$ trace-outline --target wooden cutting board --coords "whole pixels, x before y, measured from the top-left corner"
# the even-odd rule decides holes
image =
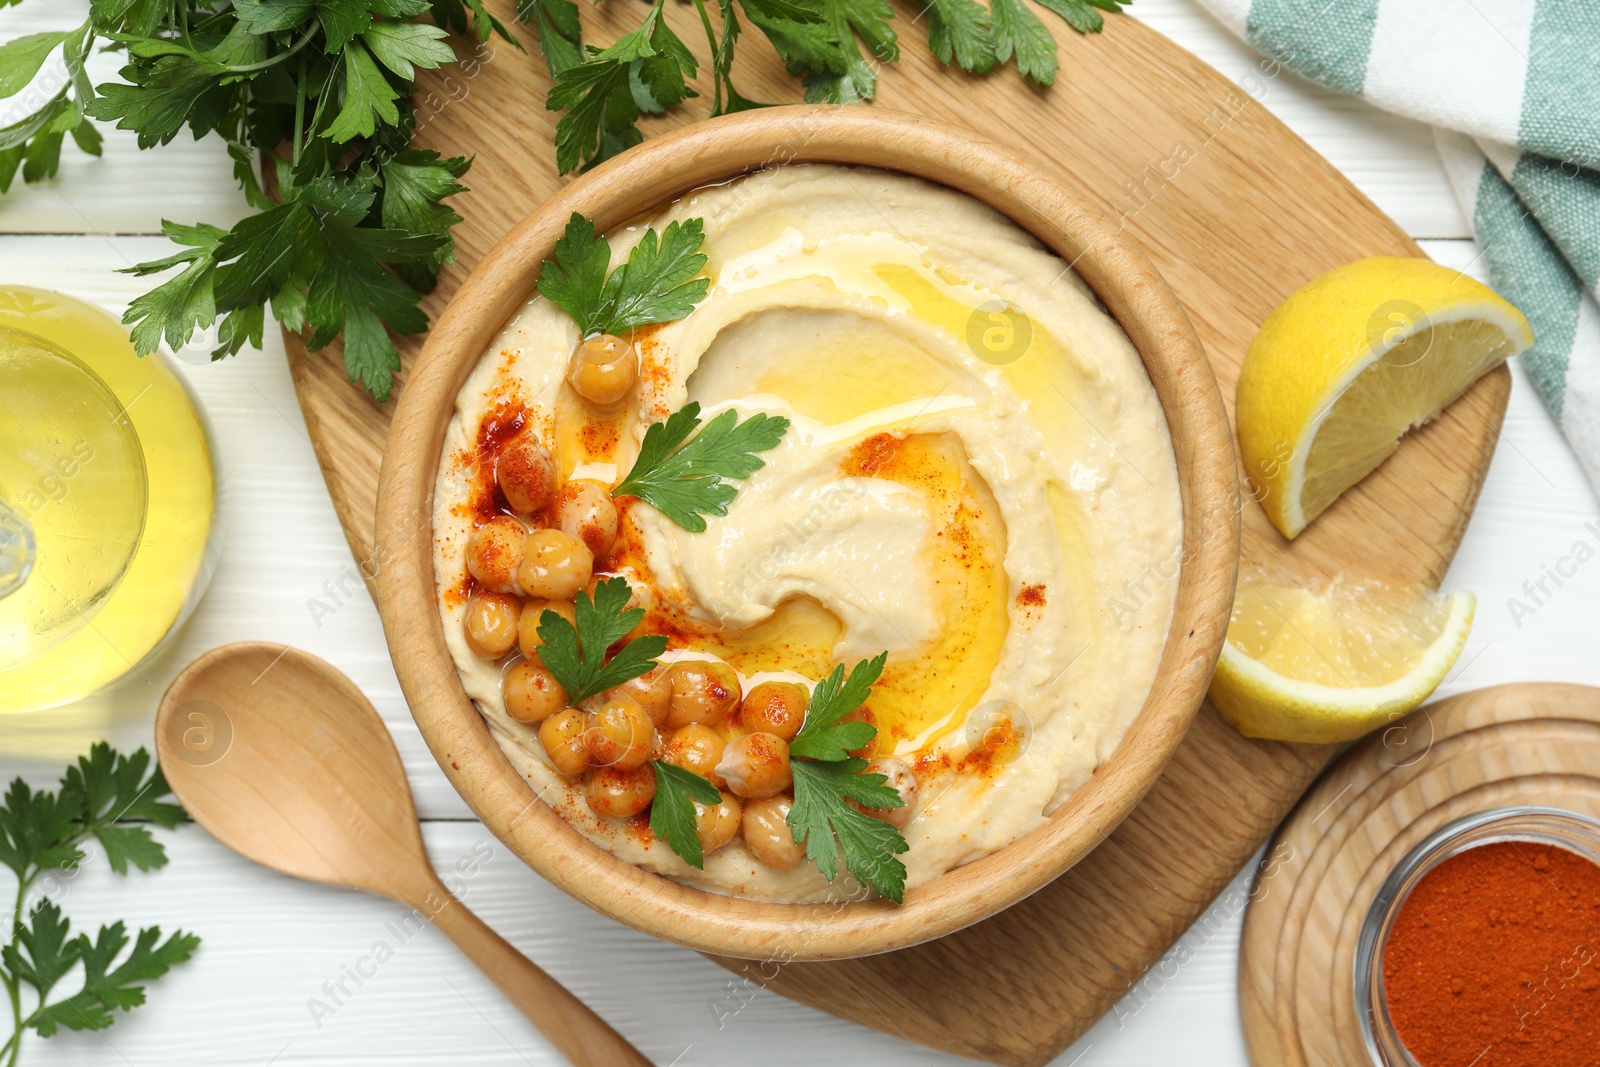
[[[1052,17],[1063,65],[1054,89],[1041,92],[1008,70],[984,79],[946,71],[930,58],[910,11],[899,9],[905,57],[884,71],[878,104],[961,123],[1032,158],[1083,194],[1100,197],[1146,249],[1193,319],[1230,405],[1240,359],[1266,313],[1299,284],[1335,266],[1371,254],[1422,255],[1419,248],[1316,153],[1231,82],[1135,19],[1111,16],[1102,35],[1079,37]],[[1003,1064],[1042,1064],[1067,1045],[1134,984],[1240,869],[1325,764],[1329,749],[1248,741],[1230,730],[1208,706],[1147,800],[1088,859],[1031,899],[967,931],[911,950],[848,962],[802,964],[722,962],[785,996],[931,1046]],[[1504,369],[1487,376],[1288,548],[1252,502],[1243,517],[1245,559],[1308,574],[1350,570],[1437,585],[1458,545],[1493,451],[1510,388]],[[466,219],[455,231],[458,262],[424,306],[436,316],[464,275],[505,231],[559,186],[551,147],[555,117],[541,108],[548,83],[534,60],[496,42],[458,69],[421,75],[418,144],[476,158],[455,207]],[[311,356],[290,336],[290,360],[306,421],[351,547],[369,575],[383,561],[371,559],[377,478],[390,414],[346,381],[337,347]],[[796,88],[758,34],[741,38],[740,88],[758,99],[796,101]],[[639,20],[644,8],[632,0],[583,9],[587,39],[607,43]],[[668,4],[668,19],[704,60],[704,43],[691,6]],[[647,134],[706,114],[704,97],[679,114],[645,124]],[[421,345],[413,338],[401,345],[408,365]],[[490,1],[509,20],[512,3]]]
[[[1385,878],[1414,846],[1457,819],[1509,805],[1543,805],[1600,818],[1600,689],[1567,684],[1519,683],[1473,691],[1432,704],[1350,751],[1324,775],[1268,846],[1269,863],[1258,875],[1244,926],[1239,971],[1241,1015],[1253,1067],[1326,1067],[1367,1062],[1353,978],[1360,928]]]

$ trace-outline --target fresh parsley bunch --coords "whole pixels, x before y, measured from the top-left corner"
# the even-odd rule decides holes
[[[469,161],[409,148],[414,118],[409,102],[416,67],[432,69],[456,59],[445,30],[512,36],[477,0],[94,0],[88,20],[72,31],[31,35],[0,46],[0,100],[19,93],[60,47],[68,75],[31,115],[0,131],[0,192],[8,188],[20,166],[28,182],[54,176],[67,135],[84,150],[98,155],[101,138],[86,116],[135,131],[142,149],[168,143],[186,128],[197,138],[213,131],[226,141],[244,195],[258,212],[227,231],[204,224],[162,223],[182,252],[130,269],[142,276],[181,266],[184,270],[134,302],[125,318],[140,356],[154,352],[163,339],[176,348],[187,344],[196,329],[217,328],[216,359],[261,342],[267,308],[290,330],[310,329],[313,351],[344,334],[346,371],[381,401],[387,399],[400,360],[388,332],[415,333],[427,328],[418,295],[432,290],[441,266],[453,262],[452,227],[460,217],[442,202],[459,191]],[[121,81],[92,86],[84,61],[96,45],[126,52]],[[256,166],[265,154],[267,183],[258,180]],[[437,26],[409,21],[431,11]]]
[[[183,250],[130,270],[141,277],[181,266],[181,272],[134,302],[126,316],[138,354],[189,344],[196,330],[217,329],[213,359],[261,344],[267,310],[289,330],[310,331],[309,348],[319,351],[343,332],[345,371],[382,402],[389,397],[400,359],[389,333],[412,334],[428,326],[418,302],[454,257],[451,229],[461,218],[443,202],[459,191],[470,161],[410,147],[415,120],[409,99],[416,68],[433,69],[456,59],[447,32],[522,45],[481,0],[91,0],[89,19],[70,31],[29,35],[0,46],[0,103],[22,94],[59,48],[66,72],[23,117],[0,130],[0,194],[8,190],[19,171],[29,183],[56,176],[65,139],[98,156],[102,140],[90,117],[136,132],[140,148],[167,144],[182,131],[223,137],[247,201],[260,212],[226,231],[210,225],[163,222],[163,229]],[[666,0],[651,0],[641,25],[603,49],[583,42],[576,0],[518,0],[517,15],[534,34],[553,82],[545,107],[560,112],[554,148],[560,173],[589,167],[641,141],[640,115],[660,115],[694,96],[699,63],[663,16]],[[888,0],[717,0],[715,20],[706,0],[691,0],[710,49],[713,115],[766,106],[738,92],[731,75],[744,21],[766,37],[813,102],[858,102],[874,97],[879,64],[896,60],[900,49]],[[932,51],[942,63],[980,74],[1013,60],[1025,77],[1049,86],[1058,68],[1055,41],[1025,0],[917,0]],[[1080,32],[1093,32],[1131,0],[1036,0]],[[84,62],[96,46],[126,52],[120,81],[93,86]],[[256,177],[262,155],[267,180]]]
[[[663,17],[666,0],[654,0],[640,26],[603,49],[582,42],[576,0],[520,0],[521,16],[535,29],[553,84],[545,106],[564,113],[557,124],[555,146],[560,173],[594,165],[643,140],[636,123],[642,115],[658,115],[699,94],[688,82],[699,74],[696,59]],[[741,17],[766,37],[791,74],[803,80],[807,102],[856,103],[875,97],[878,66],[898,59],[899,45],[888,0],[717,0],[718,29],[704,0],[693,0],[711,57],[712,115],[721,115],[768,105],[741,95],[732,82],[735,47],[742,30]],[[941,63],[984,74],[1013,60],[1021,74],[1041,85],[1050,86],[1059,67],[1056,42],[1026,0],[991,0],[987,9],[975,0],[916,0],[927,26],[929,46]],[[1097,32],[1104,26],[1101,11],[1118,12],[1132,0],[1037,0],[1080,33]]]
[[[123,922],[102,926],[94,937],[86,933],[73,934],[57,903],[44,899],[22,914],[30,891],[46,871],[76,868],[87,856],[82,846],[91,838],[98,842],[114,872],[125,875],[130,864],[145,872],[166,865],[166,852],[141,822],[170,828],[185,819],[182,808],[166,799],[171,793],[159,768],[152,768],[145,749],[126,757],[100,742],[65,772],[57,792],[34,791],[20,778],[12,783],[0,808],[0,861],[14,873],[18,883],[8,941],[0,951],[0,978],[12,1011],[13,1032],[0,1050],[0,1060],[15,1065],[24,1031],[31,1028],[47,1039],[60,1029],[99,1030],[113,1025],[115,1009],[130,1010],[145,1002],[144,985],[192,956],[201,939],[179,930],[162,941],[159,927],[142,928],[131,940]],[[83,977],[77,992],[52,999],[58,985],[77,968]],[[24,986],[32,990],[32,1005],[24,1009]]]

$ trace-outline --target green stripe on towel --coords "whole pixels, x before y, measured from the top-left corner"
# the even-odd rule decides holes
[[[1590,167],[1600,167],[1600,140],[1596,125],[1600,118],[1600,59],[1595,50],[1600,41],[1600,4],[1593,0],[1538,0],[1534,11],[1522,108],[1517,141],[1526,150]]]
[[[1534,332],[1534,344],[1519,357],[1535,385],[1557,419],[1561,417],[1569,355],[1575,334],[1581,292],[1580,283],[1511,189],[1492,166],[1486,162],[1475,209],[1473,227],[1484,255],[1492,285],[1526,315]]]
[[[1337,91],[1358,95],[1362,93],[1379,0],[1255,0],[1251,7],[1246,28],[1247,40],[1257,49],[1305,77]]]
[[[1547,157],[1523,153],[1510,176],[1510,183],[1518,196],[1529,208],[1589,291],[1593,292],[1600,283],[1600,172],[1580,168],[1573,163],[1560,163]]]

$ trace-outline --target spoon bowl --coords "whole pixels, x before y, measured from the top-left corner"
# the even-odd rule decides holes
[[[382,719],[348,678],[317,657],[286,646],[252,642],[225,646],[203,655],[182,673],[164,696],[157,717],[156,745],[164,774],[196,822],[229,848],[261,864],[304,879],[371,891],[408,904],[416,899],[418,874],[427,868],[426,853],[399,755]]]
[[[412,907],[439,927],[573,1063],[598,1067],[649,1067],[649,1061],[575,997],[481,922],[445,888],[429,864],[403,766],[386,725],[352,681],[324,660],[288,646],[245,641],[213,649],[183,670],[165,693],[156,715],[155,744],[166,779],[192,818],[222,843],[257,863],[303,879],[374,892]]]

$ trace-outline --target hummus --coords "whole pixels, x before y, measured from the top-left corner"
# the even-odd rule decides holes
[[[474,525],[493,513],[480,455],[508,423],[533,426],[562,476],[616,484],[631,466],[646,427],[695,400],[705,419],[727,408],[789,417],[792,428],[702,534],[684,531],[647,504],[624,497],[618,546],[594,569],[628,576],[649,612],[643,628],[669,636],[667,659],[718,657],[735,667],[746,686],[772,679],[813,683],[831,669],[888,651],[888,665],[867,706],[879,728],[876,755],[897,755],[915,770],[919,798],[904,831],[908,888],[992,852],[1039,826],[1114,750],[1151,689],[1172,613],[1180,554],[1180,504],[1175,463],[1162,410],[1134,346],[1066,263],[996,211],[963,194],[904,175],[828,165],[787,165],[694,193],[610,235],[614,267],[650,226],[703,217],[710,292],[684,320],[635,331],[640,383],[622,412],[596,415],[563,382],[579,333],[571,317],[535,295],[502,330],[460,392],[439,469],[434,508],[435,564],[445,632],[464,684],[506,754],[544,801],[601,846],[645,868],[720,892],[778,901],[820,900],[857,892],[846,873],[831,887],[809,862],[781,872],[760,865],[737,838],[694,871],[652,836],[644,819],[606,820],[589,811],[581,785],[555,772],[531,727],[506,715],[499,663],[472,654],[463,635],[465,548]]]

